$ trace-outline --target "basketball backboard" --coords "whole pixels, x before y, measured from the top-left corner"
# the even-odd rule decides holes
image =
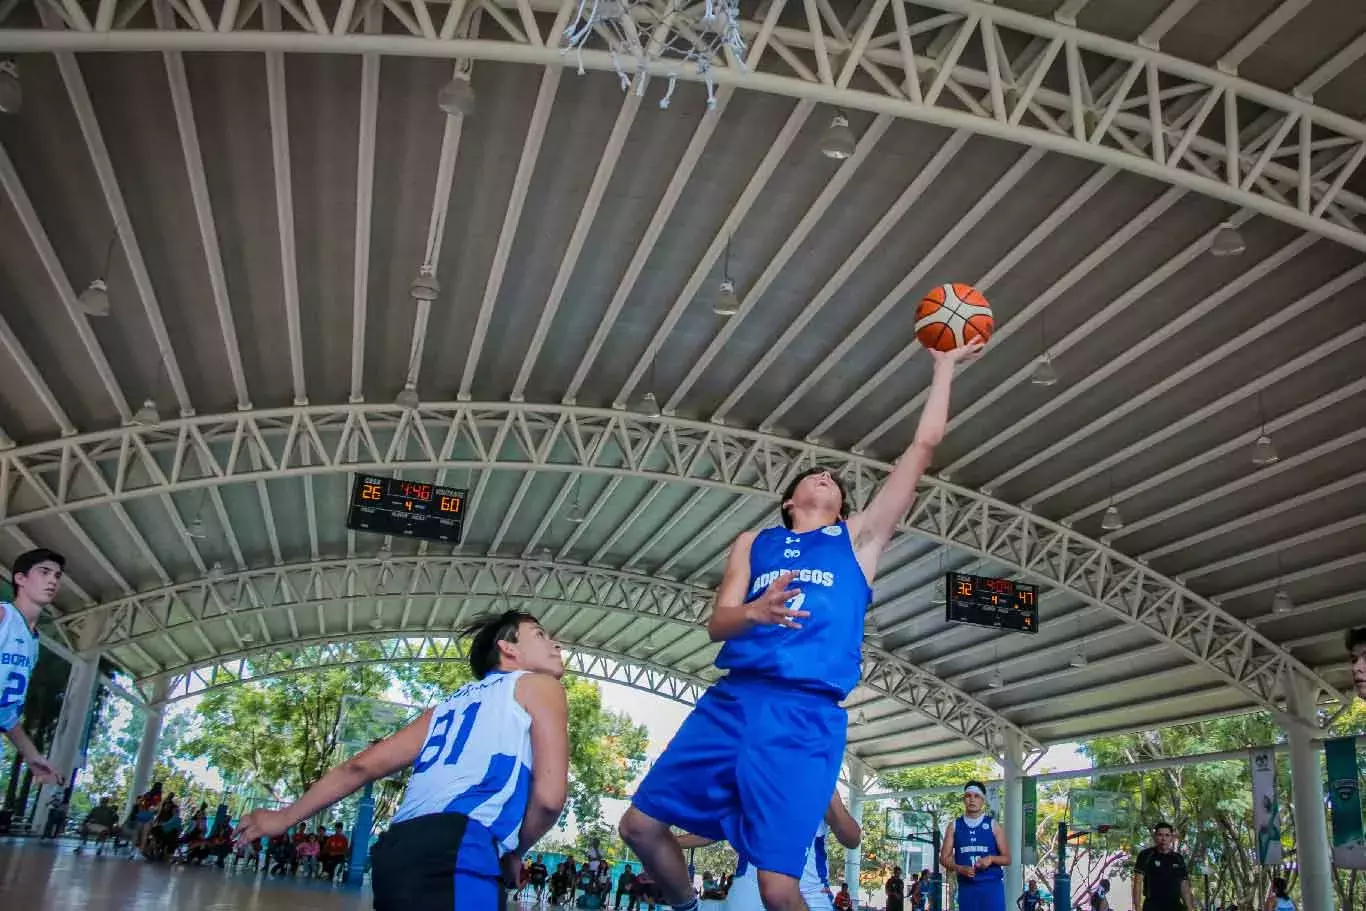
[[[929,839],[937,826],[932,814],[922,810],[903,808],[889,808],[885,811],[887,837],[894,840],[903,841]]]
[[[1068,817],[1071,827],[1075,829],[1106,830],[1127,824],[1132,819],[1133,801],[1124,793],[1085,788],[1075,788],[1070,791],[1068,797]]]

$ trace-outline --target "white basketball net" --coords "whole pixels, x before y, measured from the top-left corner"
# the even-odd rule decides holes
[[[574,50],[579,60],[578,73],[583,75],[582,52],[595,34],[605,41],[624,92],[635,82],[637,95],[643,97],[647,79],[646,68],[652,61],[675,60],[679,66],[694,66],[706,85],[708,109],[715,107],[715,87],[711,70],[729,48],[735,63],[743,69],[746,44],[739,28],[739,0],[703,0],[691,3],[678,0],[580,0],[574,21],[566,28],[564,54]],[[668,89],[658,104],[668,109],[681,69],[668,73]]]

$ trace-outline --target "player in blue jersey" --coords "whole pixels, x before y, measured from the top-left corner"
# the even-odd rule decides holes
[[[622,836],[657,882],[663,899],[680,911],[691,911],[696,902],[682,852],[670,826],[708,838],[729,841],[743,861],[757,868],[761,898],[768,911],[798,911],[805,907],[799,885],[804,859],[835,786],[845,746],[847,715],[840,703],[859,682],[864,618],[880,556],[914,499],[917,486],[946,428],[952,375],[957,364],[981,352],[981,344],[935,353],[933,380],[914,440],[865,510],[851,517],[842,483],[827,469],[811,469],[792,479],[781,500],[783,526],[743,534],[733,543],[707,628],[712,640],[724,642],[715,664],[730,672],[707,691],[644,780],[619,826]]]
[[[413,774],[390,829],[373,848],[373,890],[375,911],[490,911],[503,907],[503,888],[517,888],[523,854],[557,822],[566,800],[568,765],[567,700],[560,679],[565,671],[559,647],[530,614],[510,610],[470,627],[469,663],[475,680],[395,734],[375,744],[329,772],[293,804],[276,811],[258,810],[243,817],[236,837],[240,844],[264,836],[275,837],[367,784],[413,764]]]
[[[1004,868],[1012,863],[1003,828],[985,811],[986,795],[984,786],[979,781],[968,781],[963,792],[964,812],[945,831],[940,857],[941,865],[957,874],[957,898],[959,911],[1005,911]]]
[[[39,656],[37,623],[43,609],[55,599],[63,576],[65,558],[56,552],[39,548],[22,553],[11,566],[11,579],[14,592],[13,603],[0,602],[0,728],[14,745],[36,781],[42,784],[62,784],[62,776],[37,749],[22,727],[21,720],[30,678]]]

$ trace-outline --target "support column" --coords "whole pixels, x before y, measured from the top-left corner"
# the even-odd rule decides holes
[[[1005,883],[1007,907],[1013,907],[1016,898],[1023,893],[1023,792],[1022,781],[1024,756],[1020,735],[1016,732],[1008,730],[1005,734],[1005,746],[1002,759],[1005,789],[1004,812],[1004,825],[1008,850],[1012,861],[1005,871]]]
[[[1315,708],[1311,697],[1297,681],[1291,681],[1288,702],[1293,718],[1286,720],[1286,730],[1290,757],[1293,811],[1296,835],[1296,849],[1302,898],[1302,911],[1335,911],[1335,900],[1325,806],[1325,782],[1318,749],[1313,739],[1317,729],[1303,719],[1312,719]]]
[[[866,780],[863,774],[855,770],[851,762],[849,779],[850,783],[849,804],[848,809],[852,818],[862,826]],[[850,894],[855,897],[855,905],[860,904],[858,897],[860,893],[859,876],[861,865],[861,848],[846,849],[845,858],[844,881],[849,884]]]
[[[163,677],[154,682],[150,701],[145,711],[144,725],[135,763],[133,777],[121,818],[126,819],[137,799],[149,788],[156,758],[158,754],[165,707],[164,701],[168,692],[168,681]]]
[[[363,882],[374,815],[373,782],[365,784],[363,795],[358,804],[357,813],[352,835],[350,859],[345,880],[348,885],[360,886]]]
[[[87,653],[73,656],[56,732],[48,758],[69,786],[81,755],[89,728],[89,717],[99,679],[97,654]],[[53,785],[43,785],[40,789],[33,819],[34,829],[41,833],[47,820],[50,798],[63,789]]]

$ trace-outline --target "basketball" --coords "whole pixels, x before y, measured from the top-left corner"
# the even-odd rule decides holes
[[[990,307],[980,292],[968,284],[955,283],[938,286],[928,292],[917,307],[915,329],[917,338],[927,349],[949,351],[976,341],[987,342],[992,334],[994,323]]]

